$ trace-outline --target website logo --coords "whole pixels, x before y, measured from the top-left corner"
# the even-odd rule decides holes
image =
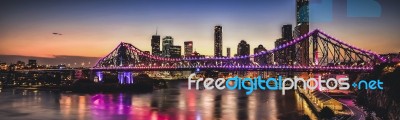
[[[246,95],[250,95],[253,91],[258,89],[263,90],[281,90],[283,95],[285,95],[285,91],[290,90],[297,90],[300,85],[303,89],[314,90],[320,89],[337,90],[335,89],[343,90],[347,90],[351,87],[349,82],[349,78],[341,78],[337,79],[333,78],[329,78],[325,80],[320,77],[316,78],[310,78],[307,80],[294,76],[294,78],[282,78],[282,76],[278,76],[277,78],[271,77],[265,80],[260,76],[253,78],[240,78],[237,76],[230,78],[226,79],[222,78],[219,78],[215,80],[212,78],[200,78],[194,81],[193,78],[197,75],[194,73],[189,76],[188,81],[188,89],[192,89],[192,84],[195,84],[195,89],[198,90],[200,89],[200,84],[207,90],[215,89],[221,90],[225,89],[232,90],[246,90]],[[362,80],[357,83],[355,82],[351,85],[355,88],[360,89],[371,89],[373,90],[378,89],[383,90],[382,84],[384,83],[379,80],[370,80],[369,82]]]

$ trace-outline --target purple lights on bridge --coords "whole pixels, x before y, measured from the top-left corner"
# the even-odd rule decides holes
[[[194,69],[196,70],[199,68],[213,69],[217,69],[238,70],[245,70],[249,69],[262,70],[289,70],[308,71],[325,71],[346,70],[365,71],[369,71],[373,70],[373,67],[365,67],[345,66],[176,66],[178,67],[170,66],[153,66],[155,67],[149,66],[144,66],[140,67],[105,67],[91,68],[94,70],[176,70]]]
[[[373,52],[361,49],[343,42],[334,38],[327,34],[323,32],[318,29],[315,30],[310,32],[298,38],[296,38],[289,42],[277,48],[275,48],[270,51],[264,51],[247,56],[243,56],[227,57],[209,57],[197,58],[193,57],[177,58],[168,58],[151,55],[145,53],[139,49],[133,46],[130,47],[129,44],[125,44],[124,42],[121,43],[125,46],[129,48],[135,52],[137,52],[141,55],[157,60],[169,61],[173,61],[192,60],[223,60],[236,59],[240,59],[258,56],[259,55],[264,55],[268,53],[272,53],[278,50],[280,50],[288,47],[302,41],[302,40],[306,40],[304,38],[310,37],[312,34],[316,33],[320,33],[337,42],[343,44],[347,46],[363,52],[363,53],[367,53],[375,56],[379,58],[381,59],[379,60],[385,61],[385,58],[381,57],[377,54]],[[116,49],[115,47],[114,51]]]
[[[325,36],[326,36],[331,39],[339,43],[347,46],[353,49],[355,49],[361,51],[363,53],[367,53],[374,56],[374,57],[379,58],[380,61],[382,62],[386,62],[387,60],[385,58],[374,52],[358,48],[354,46],[344,42],[333,37],[329,35],[322,31],[320,31],[317,29],[315,29],[319,31],[319,33],[324,35]]]
[[[241,70],[249,69],[260,70],[284,70],[307,71],[331,71],[335,70],[354,71],[369,71],[373,69],[372,66],[377,63],[386,62],[386,59],[373,52],[358,48],[335,38],[317,29],[288,42],[269,51],[263,51],[249,55],[230,57],[195,57],[173,58],[169,58],[152,55],[146,53],[131,44],[122,42],[109,54],[105,57],[99,60],[96,65],[91,69],[96,70],[180,70],[201,68],[212,69]],[[315,41],[318,40],[321,42],[312,43],[317,45],[316,49],[321,51],[313,51],[318,55],[314,56],[309,56],[309,58],[313,57],[313,58],[309,65],[295,65],[270,63],[266,65],[260,65],[252,63],[241,63],[240,60],[244,59],[253,58],[259,56],[270,56],[276,54],[283,50],[287,49],[288,47],[296,45],[305,40]],[[129,54],[131,56],[123,57],[119,56],[118,50],[122,47],[129,53],[124,53],[123,55]],[[146,58],[148,60],[139,60],[142,58]],[[317,54],[323,54],[320,56]],[[122,62],[125,62],[123,66]],[[133,61],[138,60],[140,61]]]

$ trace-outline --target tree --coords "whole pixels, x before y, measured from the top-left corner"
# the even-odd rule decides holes
[[[300,120],[311,120],[309,116],[307,115],[302,115]]]
[[[327,108],[326,106],[322,108],[319,114],[319,117],[323,119],[330,119],[334,117],[335,115],[334,116],[334,111],[328,107]]]

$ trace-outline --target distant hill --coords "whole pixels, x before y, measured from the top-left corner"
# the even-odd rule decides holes
[[[29,56],[11,55],[0,55],[0,62],[5,62],[8,64],[12,63],[16,63],[18,61],[22,61],[26,63],[27,64],[29,59],[33,59],[37,60],[38,65],[55,65],[64,64],[68,65],[69,64],[73,67],[80,67],[82,63],[84,63],[84,67],[91,67],[95,65],[96,63],[100,58],[98,57],[94,57],[76,56],[58,55],[56,55],[52,57],[41,57]],[[76,62],[76,66],[75,64]]]

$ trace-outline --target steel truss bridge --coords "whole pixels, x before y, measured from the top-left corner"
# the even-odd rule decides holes
[[[266,50],[250,55],[246,55],[231,57],[196,57],[170,58],[152,55],[143,51],[131,44],[122,42],[106,56],[100,59],[91,69],[95,71],[159,71],[202,70],[216,70],[239,71],[283,71],[312,72],[317,71],[328,72],[333,71],[356,72],[368,72],[372,70],[374,65],[388,61],[376,53],[368,50],[361,49],[337,39],[329,35],[318,29],[315,30],[287,42],[271,50]],[[252,62],[251,59],[257,59],[257,62]],[[289,55],[288,51],[294,52]],[[283,52],[283,56],[290,56],[288,57],[282,57]]]

